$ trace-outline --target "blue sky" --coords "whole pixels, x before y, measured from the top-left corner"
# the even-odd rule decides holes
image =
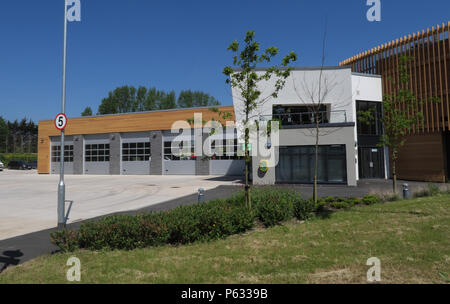
[[[292,50],[299,54],[298,66],[320,65],[322,37],[326,18],[328,22],[328,35],[326,57],[326,65],[337,65],[341,60],[390,40],[449,20],[450,0],[382,0],[382,21],[370,23],[366,18],[366,0],[279,0],[275,1],[257,0],[182,0],[82,0],[82,22],[70,23],[68,37],[67,110],[68,117],[78,117],[83,109],[89,105],[96,111],[101,99],[117,86],[128,85],[154,87],[178,92],[184,89],[202,90],[214,96],[226,105],[232,103],[229,86],[225,84],[225,77],[221,72],[224,66],[231,64],[231,54],[225,50],[234,39],[241,41],[247,29],[256,30],[256,39],[261,42],[262,47],[277,46],[283,56]],[[10,120],[27,117],[36,121],[53,118],[60,110],[63,20],[64,0],[0,0],[0,116]]]

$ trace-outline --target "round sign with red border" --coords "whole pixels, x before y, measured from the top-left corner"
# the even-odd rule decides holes
[[[65,129],[67,125],[68,120],[65,114],[63,113],[61,113],[57,115],[54,121],[55,127],[59,130],[61,131]]]

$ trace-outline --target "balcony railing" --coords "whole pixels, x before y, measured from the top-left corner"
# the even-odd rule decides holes
[[[259,119],[261,121],[279,121],[281,124],[281,126],[294,126],[313,125],[317,123],[324,124],[347,123],[347,115],[346,111],[342,110],[340,111],[332,111],[314,112],[292,113],[265,115],[260,116]]]

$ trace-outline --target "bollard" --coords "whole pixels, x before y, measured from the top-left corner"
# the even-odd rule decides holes
[[[405,199],[409,199],[410,197],[409,189],[409,185],[407,184],[403,184],[403,198]]]
[[[204,198],[205,192],[206,191],[202,188],[199,188],[198,191],[198,201],[199,203],[203,203],[205,200],[205,196]]]

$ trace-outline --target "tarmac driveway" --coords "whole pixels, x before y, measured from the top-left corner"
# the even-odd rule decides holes
[[[201,176],[106,176],[70,175],[65,177],[66,189],[66,199],[74,201],[68,223],[72,223],[112,213],[135,210],[194,194],[200,187],[209,190],[224,185],[236,185],[241,181],[233,178],[217,178]],[[0,173],[0,240],[55,227],[57,222],[57,188],[59,180],[59,175],[39,175],[34,171],[6,171]]]

